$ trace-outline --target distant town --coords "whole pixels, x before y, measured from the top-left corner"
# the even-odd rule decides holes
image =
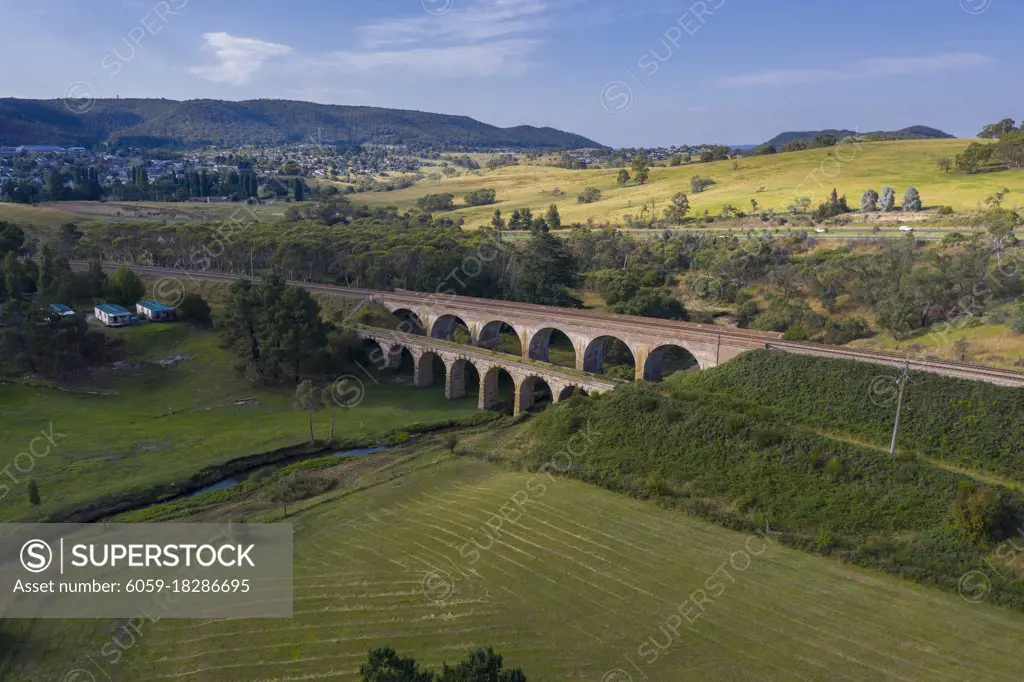
[[[518,164],[523,161],[577,170],[618,167],[627,164],[641,150],[600,148],[548,152],[499,149],[485,155],[418,150],[401,145],[372,145],[348,146],[329,143],[308,143],[280,147],[194,150],[155,150],[131,147],[93,149],[37,144],[0,147],[0,201],[28,204],[53,201],[181,201],[206,203],[292,199],[298,201],[318,197],[321,191],[349,193],[403,189],[423,180],[435,180],[465,172]],[[657,147],[644,150],[653,163],[668,165],[728,158],[741,152],[719,145]]]

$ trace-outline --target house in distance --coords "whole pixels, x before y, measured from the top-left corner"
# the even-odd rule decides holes
[[[133,320],[132,314],[126,309],[118,305],[104,303],[96,306],[94,310],[94,316],[102,322],[108,327],[118,327],[132,324]]]
[[[176,320],[176,310],[172,307],[166,306],[156,301],[150,300],[144,300],[137,302],[136,307],[138,315],[155,322]]]

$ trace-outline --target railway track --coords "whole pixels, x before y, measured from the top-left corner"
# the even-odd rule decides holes
[[[609,323],[624,324],[637,333],[656,331],[665,333],[680,332],[705,335],[710,338],[722,338],[756,347],[827,358],[845,359],[892,367],[907,366],[911,369],[1013,387],[1024,387],[1024,371],[923,357],[914,357],[885,351],[853,349],[814,343],[784,340],[781,334],[760,332],[684,322],[635,317],[610,313],[600,313],[555,307],[441,294],[431,294],[401,290],[390,292],[293,281],[288,283],[315,292],[352,298],[380,299],[384,295],[415,304],[442,304],[446,301],[463,308],[493,310],[497,307],[509,312],[517,312],[534,316],[552,315],[593,324]],[[133,264],[133,270],[141,274],[166,277],[181,277],[222,281],[234,281],[245,276],[212,272],[193,272],[177,269]],[[85,261],[72,261],[72,267],[80,270],[88,266]],[[118,265],[104,265],[104,269],[113,270]]]

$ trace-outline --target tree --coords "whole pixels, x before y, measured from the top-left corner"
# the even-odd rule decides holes
[[[807,143],[802,140],[792,140],[782,145],[779,152],[784,153],[802,151],[808,149]]]
[[[915,187],[911,186],[906,191],[903,199],[902,210],[905,212],[914,212],[922,210],[922,203],[920,195],[918,191]]]
[[[577,196],[577,203],[586,204],[594,203],[601,200],[602,196],[602,193],[600,189],[593,187],[587,187]]]
[[[715,183],[711,178],[703,178],[699,175],[695,175],[690,178],[691,191],[694,193],[704,192],[705,188]]]
[[[319,410],[322,405],[322,392],[314,385],[312,381],[307,379],[298,384],[296,389],[294,399],[294,405],[296,410],[308,410],[310,441],[315,441],[314,425],[313,416],[315,411]]]
[[[776,154],[778,150],[777,150],[775,146],[769,143],[765,143],[756,148],[754,155],[756,156]]]
[[[527,682],[527,678],[521,669],[517,668],[505,670],[503,657],[489,647],[472,650],[467,659],[454,667],[444,666],[438,682]]]
[[[823,133],[814,137],[811,144],[811,148],[819,148],[835,146],[838,142],[837,136],[827,133]]]
[[[937,163],[940,169],[947,173],[951,170],[952,164],[952,160],[947,156],[938,159]]]
[[[518,301],[543,305],[573,307],[578,305],[579,301],[569,294],[568,288],[576,286],[579,280],[577,265],[564,240],[551,234],[547,229],[538,229],[533,231],[529,240],[523,249],[515,253],[516,275],[515,297]]]
[[[436,677],[432,672],[421,670],[414,658],[401,658],[393,648],[383,647],[369,652],[368,661],[360,666],[360,674],[363,682],[436,682]]]
[[[986,125],[978,135],[979,138],[985,138],[990,139],[1000,137],[1005,134],[1016,130],[1014,118],[1007,118],[995,123]]]
[[[962,481],[957,491],[957,496],[950,509],[953,526],[973,542],[985,545],[987,541],[997,539],[1004,521],[1006,512],[1002,494],[987,485],[977,488],[968,481]]]
[[[137,275],[125,264],[121,264],[117,270],[107,279],[104,289],[104,295],[112,302],[127,307],[133,306],[145,296],[146,287],[141,278]]]
[[[382,647],[369,652],[367,662],[360,666],[360,675],[363,682],[528,682],[521,668],[505,669],[503,656],[497,653],[490,647],[472,650],[466,659],[453,667],[445,663],[441,672],[437,674],[421,669],[415,659],[402,657],[391,647]]]
[[[972,143],[960,154],[955,157],[955,164],[958,169],[969,174],[974,174],[990,163],[994,155],[997,146],[989,143],[984,144],[980,143]]]
[[[39,488],[37,483],[34,479],[30,479],[27,485],[27,489],[29,504],[35,508],[37,519],[40,517],[40,512],[41,500]]]
[[[557,204],[551,204],[546,212],[545,219],[548,226],[554,230],[560,229],[562,224],[559,210]]]
[[[323,405],[327,406],[330,411],[330,438],[333,443],[335,436],[336,409],[339,404],[334,391],[335,387],[332,385],[321,390],[320,399]]]
[[[895,190],[891,187],[884,187],[882,193],[880,203],[880,210],[883,212],[892,212],[895,208]]]
[[[988,197],[984,201],[985,205],[991,208],[1001,208],[1002,203],[1006,196],[1011,190],[1005,187]]]
[[[479,206],[493,204],[497,201],[497,197],[496,190],[492,189],[480,189],[467,193],[464,197],[465,203],[469,206]]]
[[[982,218],[982,223],[988,233],[1000,248],[1007,242],[1011,241],[1015,230],[1021,222],[1021,218],[1019,214],[1010,209],[994,206],[986,211]]]
[[[454,195],[450,193],[442,193],[440,194],[429,194],[424,196],[417,200],[418,207],[425,212],[435,212],[451,210],[453,206]]]
[[[644,151],[634,157],[631,165],[633,173],[633,177],[636,182],[641,185],[645,184],[649,178],[650,170],[650,159]]]
[[[814,212],[814,218],[819,221],[825,220],[829,218],[849,212],[847,201],[845,196],[839,197],[835,188],[831,192],[829,199],[821,204]]]
[[[21,251],[24,245],[25,237],[24,231],[16,225],[5,221],[0,221],[0,259],[11,252],[17,253]]]
[[[630,174],[628,170],[623,168],[618,171],[617,182],[618,186],[625,187],[629,183],[631,178]]]
[[[91,259],[89,263],[86,275],[87,286],[89,295],[95,298],[99,298],[103,296],[106,286],[107,276],[99,260]]]
[[[499,233],[505,230],[506,225],[505,221],[502,216],[500,209],[496,209],[492,217],[491,221],[491,225],[494,230]]]
[[[878,210],[879,195],[876,190],[870,189],[865,191],[861,199],[861,212],[874,212]]]
[[[212,320],[211,309],[208,303],[199,294],[191,293],[187,293],[177,307],[183,321],[186,321],[201,327],[208,327],[212,325]]]
[[[515,209],[508,223],[509,230],[518,231],[529,230],[533,222],[532,210],[528,208],[522,209]]]
[[[46,193],[50,201],[61,201],[67,198],[68,191],[64,184],[65,179],[63,174],[59,168],[53,168],[48,175],[46,185]]]
[[[300,202],[304,201],[305,195],[305,184],[301,178],[295,178],[293,191],[294,193],[294,199],[296,202]]]
[[[257,285],[245,280],[236,281],[230,287],[221,325],[224,344],[245,359],[247,369],[255,373],[251,378],[256,382],[268,385],[277,384],[289,377],[298,385],[304,368],[322,364],[326,358],[327,335],[325,327],[320,318],[319,304],[306,289],[286,284],[279,274],[266,275]]]
[[[688,313],[680,301],[674,297],[667,288],[642,288],[632,297],[610,306],[611,312],[628,315],[683,321],[688,320]]]
[[[811,206],[811,198],[807,196],[802,196],[795,199],[793,203],[786,209],[791,213],[801,215],[805,214]]]
[[[995,146],[994,156],[1002,163],[1011,168],[1020,168],[1024,167],[1024,131],[1016,131],[1007,133],[1001,136]]]
[[[54,250],[49,243],[44,243],[41,249],[40,256],[40,264],[38,286],[38,290],[47,293],[51,293],[56,275],[55,269],[56,267]]]
[[[690,210],[690,204],[686,193],[679,192],[672,198],[670,206],[664,210],[664,217],[665,221],[671,224],[682,224]]]

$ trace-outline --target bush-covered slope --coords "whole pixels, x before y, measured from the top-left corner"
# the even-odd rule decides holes
[[[675,386],[629,385],[602,396],[573,399],[542,414],[529,427],[534,445],[526,457],[527,469],[543,470],[546,464],[582,480],[643,497],[651,497],[734,528],[757,529],[768,523],[791,545],[955,589],[962,574],[977,568],[995,543],[1008,536],[1024,516],[1021,497],[1003,488],[985,489],[969,479],[912,457],[891,458],[884,452],[840,442],[790,425],[771,412],[733,399],[687,391]],[[975,493],[994,496],[998,506],[984,534],[973,536],[952,519],[958,501]],[[1024,582],[1004,582],[996,586],[1001,600],[1024,605]]]
[[[403,144],[422,147],[497,148],[588,148],[602,145],[581,136],[545,127],[521,126],[503,129],[467,117],[406,110],[332,105],[283,100],[253,100],[249,101],[137,99],[97,100],[82,115],[69,111],[62,100],[28,100],[8,98],[0,100],[0,145],[33,144],[88,145],[108,141],[144,146],[269,145],[288,143]]]
[[[739,397],[755,403],[779,409],[793,419],[827,429],[858,435],[887,446],[891,437],[897,394],[895,381],[901,370],[851,361],[799,356],[776,351],[757,351],[746,354],[715,369],[683,378],[681,383],[692,388]],[[906,392],[898,445],[964,466],[1024,480],[1024,390],[912,371]]]
[[[954,137],[940,130],[926,126],[916,125],[894,131],[878,131],[866,133],[844,129],[831,129],[811,131],[788,131],[775,136],[765,144],[780,147],[788,142],[799,140],[809,144],[820,135],[832,135],[838,139],[842,139],[849,136],[856,137],[862,137],[871,140],[944,139]]]

